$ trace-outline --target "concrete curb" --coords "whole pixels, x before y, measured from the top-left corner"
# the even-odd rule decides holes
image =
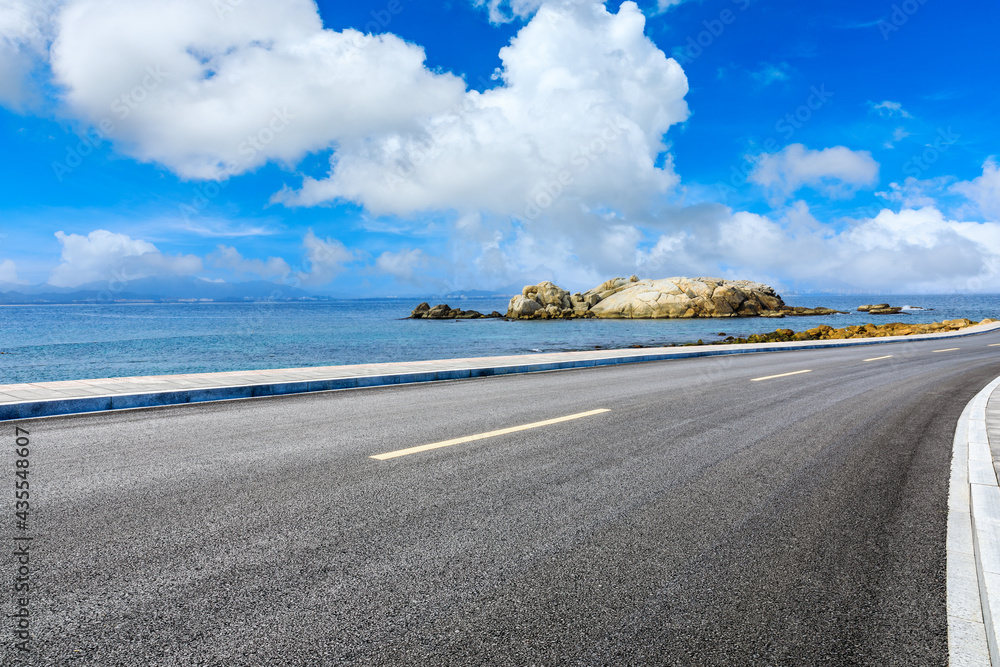
[[[848,347],[957,338],[978,335],[1000,329],[1000,322],[957,332],[815,342],[770,343],[679,348],[655,348],[663,352],[620,354],[620,356],[586,358],[587,352],[564,354],[580,356],[563,361],[475,367],[475,359],[461,360],[469,363],[469,367],[435,369],[419,372],[383,374],[221,386],[207,386],[169,391],[138,392],[22,401],[0,404],[0,422],[23,419],[107,411],[304,393],[516,374],[690,358],[769,352],[782,352],[839,347]],[[442,365],[454,364],[457,360],[443,360]],[[524,355],[523,359],[530,360],[533,355]]]
[[[986,416],[987,402],[1000,385],[998,377],[976,395],[965,408],[959,420],[954,439],[949,496],[947,540],[947,608],[949,632],[949,665],[985,666],[1000,665],[1000,535],[1000,492],[987,431]]]

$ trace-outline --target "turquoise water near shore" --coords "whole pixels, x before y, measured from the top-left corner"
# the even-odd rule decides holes
[[[720,332],[739,337],[786,328],[802,330],[822,324],[839,327],[870,322],[906,321],[927,322],[964,317],[979,321],[986,317],[1000,318],[1000,295],[831,295],[784,296],[788,305],[823,306],[852,311],[849,315],[784,319],[742,318],[683,320],[586,320],[525,322],[496,320],[430,321],[405,319],[417,303],[417,299],[375,299],[292,303],[270,302],[235,304],[211,303],[0,306],[0,384],[93,378],[334,365],[662,345],[718,340]],[[859,304],[878,302],[929,308],[886,317],[854,312]],[[508,298],[451,299],[450,306],[482,311],[506,311]]]

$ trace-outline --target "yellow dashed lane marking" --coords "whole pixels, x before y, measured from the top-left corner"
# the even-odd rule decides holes
[[[863,360],[865,362],[869,362],[879,360],[887,359],[892,357],[894,355],[887,355],[885,356],[871,358]]]
[[[805,373],[812,372],[811,370],[802,370],[798,371],[775,375],[752,379],[751,381],[754,382],[773,379],[796,375]]]
[[[597,409],[581,413],[527,424],[444,441],[394,451],[369,457],[378,460],[385,460],[431,450],[475,441],[512,433],[560,423],[609,412],[609,409]]]
[[[961,349],[959,348],[947,348],[949,349],[934,350],[935,353],[942,352],[955,351]]]

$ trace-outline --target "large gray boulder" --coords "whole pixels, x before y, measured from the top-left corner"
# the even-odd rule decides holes
[[[750,316],[756,316],[769,311],[778,311],[784,304],[780,297],[768,285],[747,281],[730,281],[714,278],[695,278],[676,277],[656,280],[637,280],[617,287],[612,294],[601,298],[590,310],[597,318],[619,318],[642,319]]]
[[[513,318],[524,319],[533,317],[537,311],[542,310],[543,306],[538,302],[530,298],[518,295],[514,297],[510,302],[507,316]]]
[[[577,318],[582,317],[637,319],[758,316],[765,315],[780,315],[785,307],[781,298],[770,286],[750,281],[733,281],[716,278],[694,278],[678,277],[655,280],[632,278],[615,278],[581,294],[571,294],[548,281],[535,285],[526,286],[520,295],[511,299],[507,317],[513,319]]]

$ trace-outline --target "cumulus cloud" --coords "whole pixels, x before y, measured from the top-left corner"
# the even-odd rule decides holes
[[[428,118],[418,130],[383,134],[341,143],[326,179],[305,179],[300,191],[285,190],[277,199],[293,205],[312,205],[340,198],[357,202],[377,213],[405,214],[423,210],[484,211],[533,219],[544,213],[553,214],[555,200],[566,208],[626,207],[638,205],[674,186],[678,180],[668,155],[657,164],[657,158],[668,149],[662,139],[669,127],[687,119],[687,80],[679,65],[666,57],[644,34],[645,18],[634,2],[623,2],[617,14],[609,13],[600,1],[544,5],[500,54],[502,86],[482,92],[468,91],[460,105]]]
[[[430,262],[429,256],[420,249],[408,249],[395,252],[385,251],[376,258],[375,267],[376,271],[380,273],[390,275],[405,282],[414,282],[417,271],[426,268]]]
[[[149,242],[105,230],[96,230],[85,236],[58,231],[55,235],[61,245],[61,261],[52,271],[48,281],[51,285],[71,287],[87,283],[106,280],[122,282],[160,275],[192,275],[202,270],[202,259],[192,255],[166,255]]]
[[[244,258],[235,247],[220,245],[205,258],[215,267],[229,270],[238,275],[252,274],[264,279],[284,278],[291,273],[291,268],[285,260],[279,257],[269,257],[265,260]]]
[[[465,92],[464,82],[454,75],[433,73],[424,66],[424,50],[391,34],[367,35],[354,30],[324,30],[315,4],[309,0],[244,0],[237,4],[202,0],[69,0],[59,17],[51,55],[51,69],[71,111],[95,126],[110,122],[114,129],[109,135],[119,149],[140,160],[161,163],[183,177],[213,179],[249,171],[271,160],[294,164],[307,153],[372,134],[407,130],[423,117],[453,106]]]
[[[0,4],[0,104],[18,111],[35,100],[37,93],[31,79],[32,72],[47,58],[47,48],[51,35],[52,19],[60,4],[55,0],[7,0]]]
[[[975,204],[981,214],[995,220],[1000,220],[1000,167],[994,157],[983,163],[983,175],[969,181],[960,182],[952,185],[952,190],[962,195]]]
[[[303,240],[305,270],[298,271],[296,275],[301,283],[305,285],[319,286],[327,284],[345,270],[345,264],[355,261],[358,257],[355,252],[351,251],[340,241],[332,238],[320,239],[310,228]]]
[[[0,284],[15,284],[21,282],[18,277],[16,265],[11,259],[3,259],[0,263]]]
[[[872,217],[842,221],[843,227],[839,232],[815,219],[804,202],[796,202],[775,218],[742,211],[734,212],[715,205],[700,211],[698,225],[685,224],[660,235],[654,242],[637,251],[635,267],[645,275],[718,273],[730,277],[741,277],[821,289],[862,289],[917,293],[945,291],[976,291],[1000,277],[1000,223],[976,223],[948,219],[935,206],[897,211],[881,210]]]
[[[913,293],[988,290],[1000,277],[1000,222],[973,222],[949,216],[933,205],[895,210],[881,209],[859,218],[816,219],[806,202],[796,201],[767,216],[715,204],[667,208],[652,217],[608,220],[588,230],[589,243],[573,246],[571,232],[544,235],[515,228],[463,261],[470,274],[459,276],[458,287],[495,287],[549,279],[571,290],[587,289],[614,275],[654,277],[677,275],[709,275],[760,280],[781,289],[868,290]],[[492,283],[485,280],[487,266]]]
[[[800,144],[791,144],[778,153],[759,155],[756,159],[756,167],[747,179],[762,186],[769,191],[772,200],[783,200],[801,188],[808,186],[832,198],[848,197],[861,188],[877,185],[880,166],[867,151],[856,151],[840,146],[819,150],[811,150]]]

